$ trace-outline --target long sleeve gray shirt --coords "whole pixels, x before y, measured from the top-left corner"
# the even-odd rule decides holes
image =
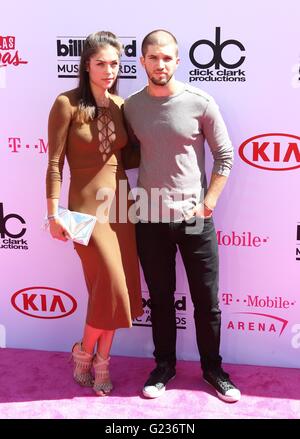
[[[141,159],[138,178],[139,198],[138,215],[141,220],[156,222],[180,221],[188,216],[188,212],[203,199],[207,189],[207,183],[205,171],[205,139],[208,144],[214,159],[213,173],[228,176],[233,162],[233,148],[224,122],[217,105],[211,96],[199,89],[186,84],[180,83],[180,89],[176,94],[166,97],[154,97],[148,94],[146,87],[130,96],[125,100],[124,111],[127,123],[140,144]]]

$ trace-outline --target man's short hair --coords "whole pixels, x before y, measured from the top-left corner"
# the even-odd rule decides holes
[[[166,30],[162,29],[156,29],[147,34],[144,38],[142,42],[141,49],[143,57],[145,57],[147,50],[148,46],[151,45],[164,45],[172,43],[176,46],[176,56],[178,53],[178,44],[176,39],[174,35],[170,32]],[[165,34],[164,36],[161,34]]]

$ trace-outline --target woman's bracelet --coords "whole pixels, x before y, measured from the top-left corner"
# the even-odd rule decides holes
[[[48,221],[52,220],[57,219],[59,218],[58,214],[54,214],[52,215],[48,215],[47,217]]]

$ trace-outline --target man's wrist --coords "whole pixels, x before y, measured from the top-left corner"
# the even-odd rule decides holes
[[[213,212],[214,209],[210,207],[205,203],[207,202],[203,202],[203,206],[208,210],[211,212]]]

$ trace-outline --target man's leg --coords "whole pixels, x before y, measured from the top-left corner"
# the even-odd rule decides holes
[[[176,286],[175,258],[177,249],[176,244],[172,241],[168,223],[141,223],[137,224],[136,228],[137,232],[137,244],[139,256],[151,299],[151,311],[152,331],[154,346],[154,355],[157,365],[145,384],[143,392],[146,397],[155,397],[159,396],[164,392],[167,381],[175,375],[176,355],[176,317],[174,303],[174,294]]]
[[[154,354],[156,361],[167,361],[175,365],[176,361],[176,319],[174,303],[174,293],[176,288],[175,257],[177,249],[175,244],[170,239],[168,224],[160,223],[137,223],[137,244],[139,256],[143,271],[150,295],[151,303],[151,315],[153,339],[155,349]]]
[[[220,334],[221,312],[219,307],[218,294],[218,252],[217,241],[213,221],[212,219],[205,219],[204,226],[202,232],[198,234],[187,234],[187,230],[183,222],[180,232],[178,244],[186,271],[192,300],[194,305],[194,314],[197,342],[201,360],[202,370],[220,367],[222,358],[219,354],[220,342]]]
[[[218,276],[219,272],[218,249],[216,235],[212,218],[205,220],[202,232],[198,234],[189,234],[183,222],[178,243],[187,274],[192,299],[194,306],[194,316],[198,349],[200,354],[202,370],[205,381],[212,385],[220,399],[229,402],[235,402],[239,400],[241,396],[239,391],[230,379],[228,374],[221,367],[222,358],[219,353],[220,343],[221,313],[219,306],[218,295]]]

